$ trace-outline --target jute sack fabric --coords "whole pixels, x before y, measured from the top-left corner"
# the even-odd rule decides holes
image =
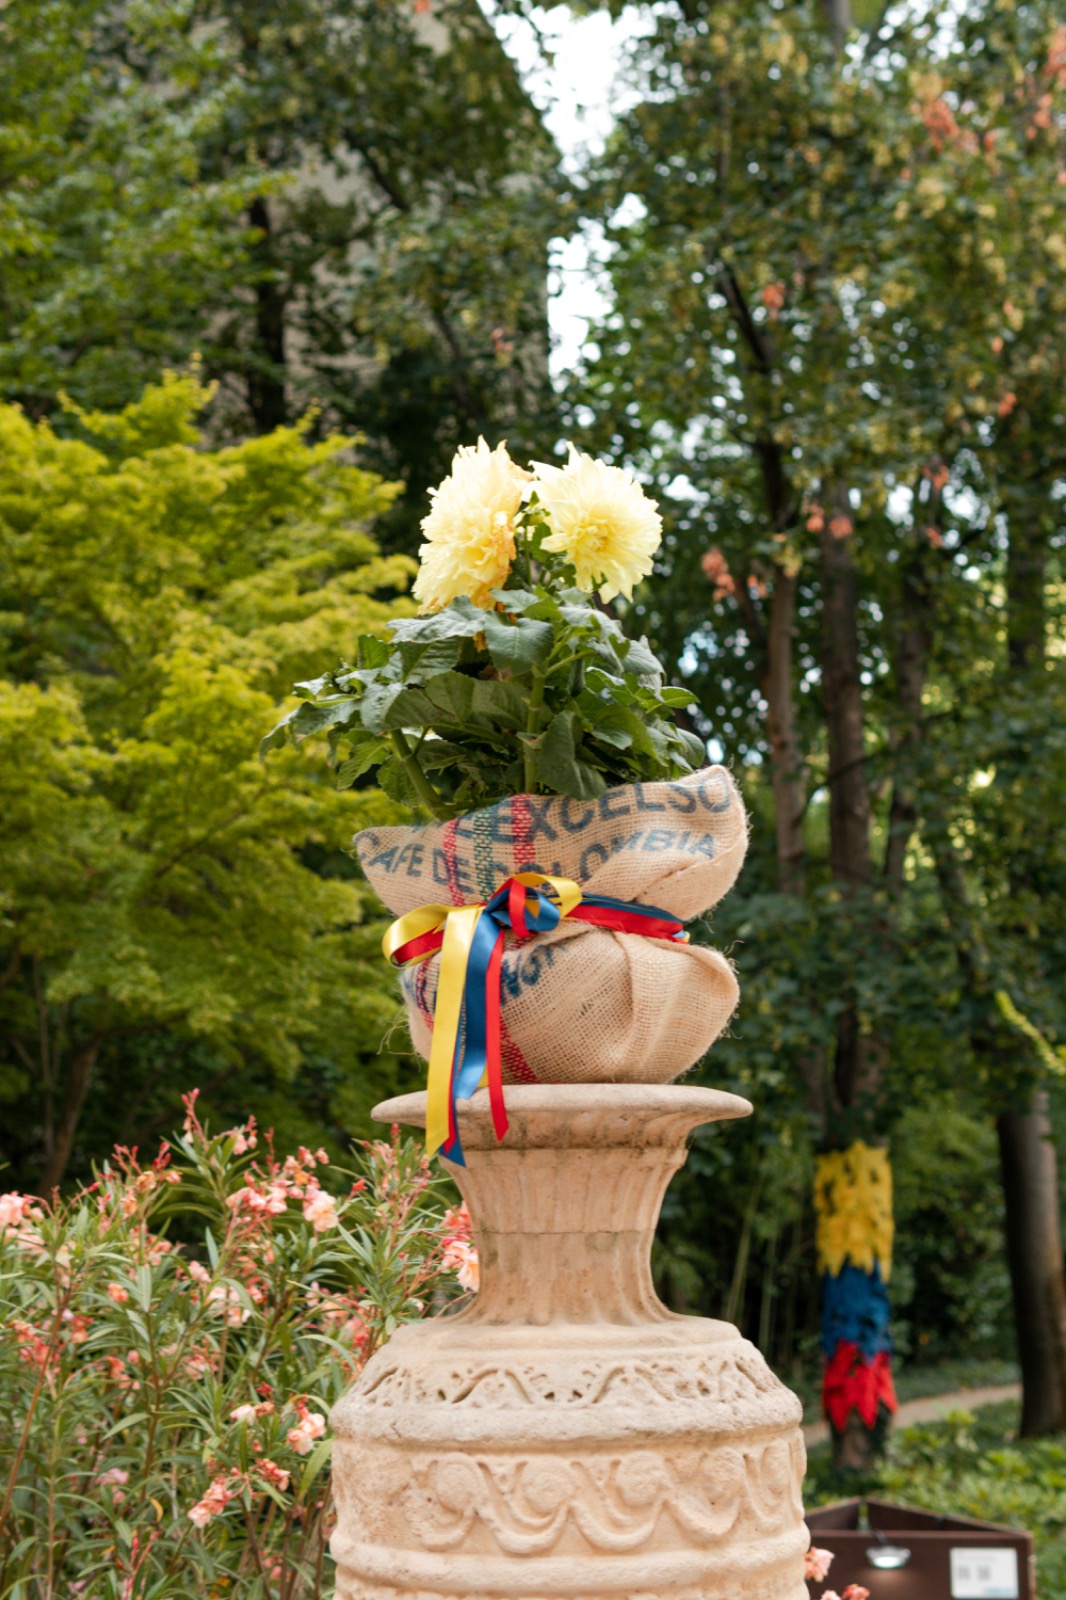
[[[656,906],[686,922],[710,909],[732,887],[746,854],[747,824],[740,796],[727,770],[713,766],[676,781],[618,787],[587,803],[567,798],[520,795],[445,823],[364,830],[355,840],[367,880],[397,917],[429,902],[455,905],[484,901],[510,876],[526,869],[575,880],[585,891]],[[715,950],[607,930],[564,919],[554,931],[517,945],[509,934],[502,967],[502,1059],[505,1082],[666,1082],[688,1069],[722,1033],[740,994],[730,963]],[[429,1056],[439,961],[436,957],[400,974],[413,1042],[420,1055]]]

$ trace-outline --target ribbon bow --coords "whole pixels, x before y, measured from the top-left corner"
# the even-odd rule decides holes
[[[566,917],[605,928],[678,942],[689,941],[681,922],[657,908],[586,893],[574,881],[527,870],[506,879],[487,901],[455,906],[429,904],[398,918],[389,928],[382,944],[387,959],[398,968],[419,964],[441,951],[428,1077],[426,1141],[430,1155],[438,1149],[452,1162],[464,1166],[455,1102],[469,1098],[482,1083],[487,1083],[495,1133],[501,1140],[509,1127],[503,1096],[500,1041],[501,969],[507,932],[519,942],[552,930]]]

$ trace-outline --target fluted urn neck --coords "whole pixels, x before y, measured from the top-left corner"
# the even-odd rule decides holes
[[[498,1143],[493,1128],[487,1090],[459,1104],[458,1115],[466,1168],[445,1161],[469,1206],[481,1270],[480,1290],[471,1306],[456,1319],[470,1325],[659,1324],[676,1320],[655,1294],[650,1267],[651,1246],[666,1186],[685,1158],[687,1134],[702,1124],[748,1116],[753,1108],[746,1099],[721,1091],[683,1085],[568,1084],[511,1086],[505,1091],[510,1130]],[[425,1127],[426,1095],[419,1092],[392,1099],[374,1108],[376,1120]]]

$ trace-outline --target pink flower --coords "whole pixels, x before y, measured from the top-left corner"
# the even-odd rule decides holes
[[[827,1575],[834,1558],[834,1552],[812,1546],[805,1554],[805,1578],[815,1582],[823,1582]]]
[[[272,1460],[267,1458],[258,1463],[258,1471],[267,1482],[281,1491],[287,1490],[290,1479],[289,1471],[280,1467]]]
[[[217,1314],[223,1316],[228,1326],[239,1327],[249,1320],[252,1311],[242,1305],[239,1292],[235,1286],[216,1284],[208,1292],[207,1303]]]
[[[701,557],[701,567],[705,576],[714,586],[714,600],[719,602],[729,595],[735,593],[735,583],[721,550],[716,547],[709,547]]]
[[[198,1379],[214,1371],[214,1355],[207,1347],[191,1351],[185,1359],[184,1370],[189,1377]]]
[[[229,1415],[231,1420],[243,1424],[252,1424],[258,1419],[258,1410],[256,1406],[251,1404],[242,1404],[232,1410]]]
[[[476,1249],[461,1239],[452,1239],[446,1243],[443,1258],[444,1269],[457,1271],[458,1280],[461,1287],[469,1292],[477,1292],[479,1285],[479,1263]]]
[[[200,1283],[206,1283],[210,1281],[210,1274],[200,1262],[194,1260],[189,1262],[188,1269],[190,1276],[196,1281]]]
[[[117,1304],[124,1304],[128,1302],[130,1297],[128,1291],[119,1284],[113,1282],[108,1284],[106,1293]]]
[[[339,1219],[334,1198],[317,1186],[308,1190],[303,1200],[303,1214],[305,1219],[311,1223],[315,1232],[320,1233],[338,1225]]]
[[[326,1430],[325,1418],[322,1414],[313,1412],[304,1412],[297,1426],[288,1431],[287,1442],[292,1449],[301,1456],[309,1454],[313,1447],[314,1441],[322,1437]]]
[[[129,1481],[129,1472],[120,1468],[110,1468],[99,1475],[96,1480],[97,1485],[101,1487],[107,1487],[111,1488],[113,1503],[117,1506],[121,1505],[126,1497],[123,1486]]]
[[[251,1178],[246,1177],[245,1187],[236,1191],[227,1198],[227,1205],[232,1209],[243,1208],[249,1212],[272,1216],[282,1214],[286,1210],[289,1191],[285,1183],[279,1182],[272,1183],[266,1191],[255,1184]]]
[[[225,1130],[221,1137],[228,1137],[234,1139],[233,1154],[240,1155],[256,1147],[257,1141],[257,1134],[255,1130],[255,1118],[253,1117],[244,1125]]]
[[[131,1387],[133,1380],[128,1371],[125,1364],[120,1358],[113,1356],[107,1356],[103,1358],[107,1368],[107,1378],[121,1389],[125,1390]]]
[[[18,1194],[17,1192],[8,1192],[0,1196],[0,1230],[17,1227],[27,1219],[39,1219],[42,1213],[32,1197]]]
[[[467,1205],[464,1201],[459,1207],[445,1212],[441,1225],[441,1231],[446,1241],[454,1239],[470,1241],[472,1230],[471,1221]]]
[[[34,1326],[21,1319],[12,1319],[10,1326],[15,1335],[19,1345],[19,1357],[24,1363],[44,1369],[49,1365],[51,1353],[49,1343]]]
[[[212,1482],[202,1499],[189,1510],[188,1517],[198,1529],[204,1528],[211,1519],[223,1511],[235,1492],[225,1477],[218,1476]]]
[[[867,1588],[857,1584],[849,1584],[843,1592],[842,1600],[869,1600],[870,1592]]]

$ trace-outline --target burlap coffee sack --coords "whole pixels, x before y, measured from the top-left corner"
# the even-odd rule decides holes
[[[446,823],[365,830],[355,840],[363,868],[376,893],[396,916],[430,902],[456,905],[485,900],[514,872],[533,870],[572,879],[589,892],[656,906],[685,922],[708,910],[733,886],[745,856],[748,833],[743,805],[728,771],[714,766],[676,781],[614,788],[589,803],[558,797],[517,796]],[[719,1036],[736,1006],[739,990],[728,960],[714,950],[606,930],[564,919],[556,930],[517,946],[509,939],[503,962],[502,1049],[505,1080],[514,1082],[669,1081],[691,1066]],[[439,958],[401,974],[414,1047],[428,1059]]]

